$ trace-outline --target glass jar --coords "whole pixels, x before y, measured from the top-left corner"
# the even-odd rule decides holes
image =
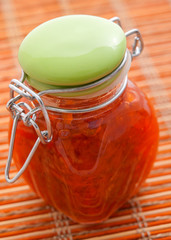
[[[97,223],[105,220],[135,194],[147,176],[155,159],[158,143],[158,126],[153,108],[150,102],[143,92],[132,82],[127,79],[127,73],[129,69],[131,61],[131,55],[127,49],[124,58],[120,65],[120,72],[116,71],[108,75],[106,80],[101,83],[95,81],[95,86],[90,83],[80,87],[54,90],[45,91],[43,94],[32,86],[28,76],[23,74],[24,84],[18,81],[11,82],[12,95],[11,93],[12,100],[8,103],[8,108],[13,113],[14,123],[10,120],[9,136],[12,135],[11,139],[10,152],[6,172],[6,178],[10,183],[9,175],[9,171],[12,154],[16,165],[20,170],[19,174],[12,182],[22,174],[24,178],[34,191],[48,203],[74,220],[81,223]],[[18,97],[14,97],[14,91],[19,93]],[[85,89],[90,88],[91,92],[87,93]],[[105,82],[106,85],[99,88]],[[22,103],[19,101],[22,97]]]

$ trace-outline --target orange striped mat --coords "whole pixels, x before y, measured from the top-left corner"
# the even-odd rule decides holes
[[[83,240],[142,239],[146,240],[153,239],[157,239],[166,240],[171,239],[171,76],[171,1],[167,0],[89,0],[85,1],[77,0],[0,0],[0,239],[7,240],[19,240],[34,239],[49,240],[53,239],[68,240],[85,239]],[[80,14],[78,13],[95,15],[110,18],[114,16],[120,17],[125,31],[134,28],[139,28],[143,36],[145,44],[145,48],[142,55],[133,61],[129,76],[134,81],[146,92],[153,103],[157,113],[160,130],[160,143],[157,158],[153,168],[148,178],[137,195],[121,208],[118,212],[105,222],[99,225],[82,225],[73,222],[62,214],[57,212],[48,206],[34,194],[21,178],[15,184],[10,185],[5,182],[4,174],[4,170],[8,153],[7,135],[9,114],[6,110],[5,105],[9,98],[9,93],[8,85],[11,78],[16,78],[20,77],[20,69],[17,59],[18,48],[23,38],[28,32],[41,23],[55,17],[68,14]],[[16,167],[12,165],[12,175],[16,174]]]

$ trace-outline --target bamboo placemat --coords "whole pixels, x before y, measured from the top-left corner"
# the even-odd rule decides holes
[[[65,240],[68,239],[102,240],[123,239],[160,239],[165,240],[171,239],[171,78],[171,1],[161,0],[90,0],[86,1],[72,0],[0,0],[0,239],[7,240],[13,240],[40,239],[44,240],[57,239]],[[4,170],[8,152],[7,135],[9,115],[5,108],[6,103],[9,98],[9,93],[8,85],[11,78],[20,78],[20,69],[17,59],[18,48],[25,35],[36,26],[45,21],[62,15],[79,13],[95,15],[110,18],[114,16],[120,17],[125,31],[134,28],[139,28],[143,36],[145,44],[145,48],[142,55],[133,62],[129,77],[139,85],[148,95],[155,107],[160,128],[160,140],[157,158],[153,168],[148,178],[137,195],[126,204],[115,214],[108,220],[102,224],[85,226],[73,222],[47,205],[33,193],[21,178],[14,184],[10,185],[5,182],[4,174]],[[12,164],[12,177],[16,172],[16,168]]]

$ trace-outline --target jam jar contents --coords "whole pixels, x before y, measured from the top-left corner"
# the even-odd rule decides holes
[[[87,223],[96,223],[105,220],[131,197],[136,193],[140,186],[147,176],[155,159],[158,141],[158,127],[152,106],[147,98],[135,84],[129,81],[127,87],[123,94],[115,101],[109,105],[99,110],[88,113],[55,113],[49,111],[49,115],[52,126],[53,138],[51,142],[45,145],[40,144],[29,165],[23,175],[25,179],[38,195],[45,199],[48,203],[64,213],[72,219],[78,222]],[[37,136],[33,127],[28,128],[20,121],[17,128],[14,150],[14,159],[18,168],[21,168],[36,140]],[[37,116],[37,123],[43,130],[45,122],[41,114]],[[77,107],[78,105],[78,100],[69,100],[64,103],[60,103]],[[43,101],[54,101],[54,97],[49,97]],[[101,98],[96,98],[94,101],[100,102]],[[88,105],[90,100],[86,100]]]
[[[19,51],[19,61],[24,73],[20,81],[13,79],[10,84],[11,92],[11,98],[6,106],[14,118],[10,121],[9,136],[10,148],[5,175],[8,182],[13,182],[23,173],[24,178],[34,191],[48,203],[75,221],[82,223],[97,223],[105,220],[135,194],[149,173],[156,156],[158,141],[158,126],[152,105],[144,94],[134,83],[127,79],[127,74],[133,58],[141,53],[143,46],[141,35],[137,29],[131,30],[126,33],[113,21],[94,16],[80,15],[72,15],[54,19],[42,24],[28,34],[21,44]],[[9,179],[9,172],[12,156],[19,171],[13,179]],[[132,52],[126,49],[126,37],[132,34],[135,35]]]

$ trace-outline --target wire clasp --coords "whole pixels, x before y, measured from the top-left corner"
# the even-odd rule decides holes
[[[127,37],[133,35],[135,35],[134,40],[134,42],[132,46],[132,51],[131,53],[132,59],[135,57],[139,56],[141,53],[144,47],[143,39],[142,38],[141,34],[138,29],[133,29],[125,33],[126,38]]]
[[[16,79],[13,79],[9,85],[10,89],[10,94],[11,98],[7,104],[7,108],[10,112],[12,116],[13,120],[13,124],[10,142],[8,159],[5,171],[5,177],[7,181],[7,182],[12,183],[16,181],[26,169],[40,142],[44,144],[49,143],[52,139],[52,133],[50,120],[45,106],[41,98],[35,92],[30,89],[20,81]],[[11,179],[9,178],[9,174],[12,158],[15,138],[18,121],[19,121],[22,120],[25,125],[31,127],[29,126],[33,126],[38,136],[38,137],[35,143],[24,164],[17,174],[16,175],[16,176]],[[43,114],[45,121],[47,129],[42,131],[40,129],[36,122],[36,114],[32,111],[36,108],[34,104],[35,100],[37,104],[38,103],[40,110]],[[28,104],[25,102],[17,102],[23,97],[31,101],[33,107],[32,107]],[[20,94],[15,97],[14,96],[14,92]]]
[[[132,46],[131,56],[132,60],[133,58],[139,56],[141,53],[144,47],[143,39],[142,38],[141,34],[138,29],[133,29],[125,33],[126,38],[127,37],[133,35],[135,35],[134,40],[134,42]],[[122,29],[121,21],[119,17],[114,17],[109,20],[111,21],[113,21],[111,22],[118,24]]]

